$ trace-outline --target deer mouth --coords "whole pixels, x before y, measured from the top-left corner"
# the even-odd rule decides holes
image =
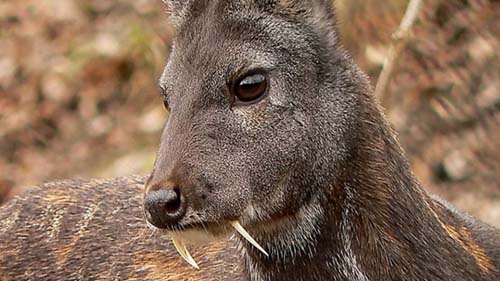
[[[194,243],[205,242],[222,237],[227,234],[232,233],[232,230],[236,231],[244,239],[265,255],[270,256],[267,252],[246,230],[239,221],[232,221],[228,222],[217,222],[203,223],[199,222],[176,227],[175,229],[167,230],[167,232],[171,239],[177,251],[186,262],[195,268],[199,269],[198,265],[187,249],[186,242],[189,244]]]
[[[259,251],[268,257],[268,253],[264,249],[245,229],[239,221],[234,219],[239,215],[223,214],[213,215],[208,215],[206,210],[200,213],[187,204],[188,201],[179,188],[158,188],[160,189],[150,190],[146,193],[144,200],[144,212],[145,218],[149,226],[156,230],[160,230],[170,236],[174,246],[178,252],[189,264],[198,269],[198,265],[187,249],[186,243],[190,244],[209,241],[235,231],[245,240]]]

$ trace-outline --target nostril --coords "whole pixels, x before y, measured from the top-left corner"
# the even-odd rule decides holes
[[[178,212],[181,207],[181,194],[179,188],[174,188],[176,189],[171,190],[170,195],[167,200],[165,200],[163,208],[168,213],[174,213]]]
[[[175,188],[173,189],[162,189],[148,192],[144,199],[144,206],[146,213],[146,218],[150,223],[159,228],[167,228],[179,222],[185,214],[186,208],[185,200],[179,188]]]

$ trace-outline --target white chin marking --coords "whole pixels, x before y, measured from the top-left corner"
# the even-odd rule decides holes
[[[195,268],[199,270],[199,266],[189,252],[186,246],[186,243],[193,244],[205,244],[210,242],[216,240],[217,237],[211,234],[206,231],[194,230],[186,230],[188,231],[176,232],[170,232],[169,235],[171,237],[173,244],[177,251],[184,259],[188,263]],[[270,255],[264,250],[262,246],[257,243],[251,236],[242,226],[238,221],[234,221],[229,223],[241,236],[266,256]]]
[[[169,232],[168,234],[172,240],[173,244],[177,251],[183,258],[186,262],[196,269],[200,269],[198,265],[187,249],[186,244],[205,244],[213,241],[217,238],[215,236],[205,231],[195,230],[186,230],[188,231],[176,232]]]
[[[219,240],[218,237],[217,237],[210,233],[205,231],[199,230],[187,230],[181,232],[169,233],[170,238],[171,237],[176,237],[182,239],[186,244],[191,245],[202,245]]]

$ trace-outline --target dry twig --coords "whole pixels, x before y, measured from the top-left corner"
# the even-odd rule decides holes
[[[388,112],[390,109],[390,92],[387,90],[396,66],[403,51],[406,47],[410,37],[411,29],[417,18],[422,4],[422,0],[410,0],[406,11],[398,30],[393,35],[393,42],[390,48],[378,80],[375,92],[376,96],[380,99],[381,103],[386,109]]]

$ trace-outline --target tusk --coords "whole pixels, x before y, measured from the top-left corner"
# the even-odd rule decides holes
[[[260,246],[240,224],[239,221],[232,221],[234,222],[230,222],[230,223],[237,232],[251,244],[264,254],[267,256],[269,256],[269,254],[264,250],[262,246]]]
[[[173,243],[175,247],[178,252],[185,260],[188,263],[192,266],[197,269],[199,269],[199,266],[188,251],[182,239],[180,239],[176,237],[171,237]]]

